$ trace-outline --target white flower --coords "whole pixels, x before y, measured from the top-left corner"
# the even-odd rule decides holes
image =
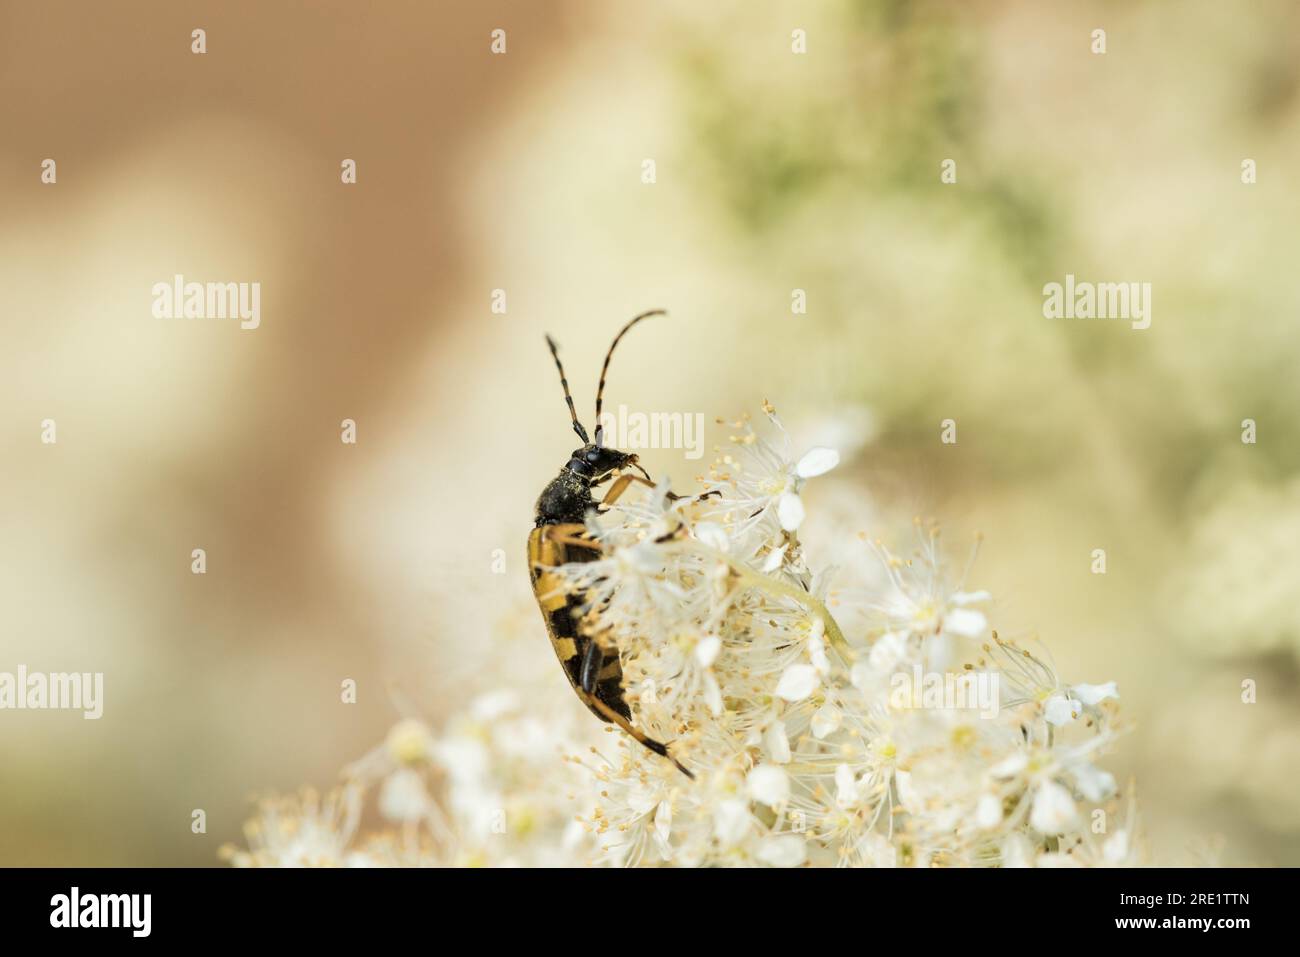
[[[825,738],[841,726],[843,719],[843,712],[833,704],[827,703],[815,713],[811,721],[811,729],[814,737],[820,740]]]
[[[664,860],[670,860],[672,856],[672,849],[670,841],[670,837],[672,826],[672,807],[670,802],[662,799],[656,807],[653,826],[655,838],[662,856]]]
[[[1048,780],[1041,783],[1034,794],[1029,823],[1036,830],[1047,835],[1059,835],[1075,829],[1078,825],[1077,808],[1068,790],[1054,781]]]
[[[781,677],[775,689],[775,694],[786,701],[795,702],[808,698],[818,686],[819,681],[816,669],[812,665],[796,664],[786,668]]]
[[[836,450],[822,447],[816,447],[804,454],[796,465],[794,471],[799,478],[806,479],[822,475],[836,467],[840,461],[840,455]]]
[[[887,632],[874,641],[869,652],[867,660],[870,668],[880,673],[892,672],[897,665],[905,660],[907,656],[907,650],[905,638],[902,634],[895,632]]]
[[[867,867],[897,867],[898,850],[890,841],[881,834],[869,832],[857,844],[855,850],[863,865]]]
[[[1103,842],[1103,854],[1106,861],[1112,864],[1119,864],[1125,862],[1129,856],[1130,844],[1129,836],[1126,828],[1117,831]]]
[[[1022,832],[1013,832],[1006,837],[1001,848],[1001,860],[1002,866],[1010,868],[1028,868],[1034,866],[1034,847]]]
[[[305,789],[295,796],[267,799],[260,803],[258,816],[244,826],[251,847],[247,852],[231,851],[226,855],[235,866],[252,867],[331,867],[364,863],[348,852],[361,812],[361,792],[358,786],[347,786],[330,793],[323,799],[313,790]]]
[[[904,808],[919,808],[918,795],[912,783],[912,774],[908,771],[898,770],[894,775],[900,803]]]
[[[983,613],[976,610],[964,608],[950,610],[944,618],[944,628],[951,633],[967,637],[977,637],[987,631],[987,620]]]
[[[829,675],[831,670],[830,660],[826,652],[826,647],[824,638],[825,632],[825,625],[821,619],[813,619],[808,640],[808,647],[811,662],[819,675],[824,676]]]
[[[720,524],[713,522],[698,522],[694,528],[694,536],[704,544],[718,551],[725,552],[730,549],[730,540],[725,530]]]
[[[400,768],[386,778],[381,789],[379,799],[379,811],[386,819],[396,822],[410,822],[419,820],[428,813],[431,807],[431,799],[425,786],[423,776],[418,772],[409,768]]]
[[[985,830],[992,829],[1003,821],[1003,812],[1002,801],[997,795],[985,793],[980,798],[976,808],[975,820],[978,827]]]
[[[720,717],[723,713],[725,707],[720,686],[712,673],[707,671],[702,675],[703,693],[703,699],[713,717]]]
[[[1069,771],[1079,791],[1085,799],[1094,802],[1100,802],[1114,794],[1116,789],[1116,783],[1113,775],[1085,761],[1070,765]]]
[[[756,856],[762,862],[770,866],[787,868],[800,866],[806,859],[806,847],[803,839],[795,835],[784,835],[765,838],[760,842]]]
[[[761,568],[764,574],[768,574],[775,571],[781,567],[783,563],[789,546],[787,544],[784,544],[771,550],[768,555]]]
[[[745,431],[731,440],[743,451],[740,462],[727,457],[726,464],[736,471],[728,488],[733,502],[747,517],[736,531],[743,533],[751,529],[769,513],[775,512],[780,529],[789,532],[797,531],[805,518],[805,510],[800,494],[807,480],[824,474],[839,463],[839,453],[829,448],[812,448],[796,462],[792,462],[789,440],[769,406],[765,411],[778,432],[781,447],[777,448],[754,432],[749,423],[741,423]]]
[[[1006,779],[1014,777],[1029,766],[1029,756],[1024,751],[1016,751],[991,767],[988,772],[992,778]]]
[[[762,736],[763,743],[769,757],[774,762],[780,764],[789,763],[791,759],[791,752],[789,741],[784,722],[778,719],[770,724]]]
[[[763,764],[757,766],[750,771],[746,779],[748,790],[752,799],[773,808],[781,806],[789,800],[790,792],[789,777],[780,766]]]
[[[777,503],[777,512],[781,528],[787,531],[797,530],[804,520],[806,513],[800,496],[796,493],[787,491],[780,494]]]
[[[469,710],[474,719],[486,722],[495,720],[519,709],[519,697],[516,691],[508,689],[499,689],[495,691],[480,695],[472,701]],[[402,728],[415,724],[422,728],[419,722],[408,722],[396,725],[390,735],[390,739]],[[426,727],[423,734],[429,735]]]
[[[865,792],[868,782],[864,779],[856,778],[851,767],[847,764],[842,763],[836,766],[835,772],[836,794],[836,803],[838,807],[846,809],[855,807],[862,803],[866,796]]]
[[[1117,684],[1113,681],[1102,685],[1079,684],[1068,687],[1069,694],[1060,693],[1050,696],[1045,705],[1045,716],[1047,721],[1055,726],[1061,726],[1069,723],[1078,717],[1086,709],[1092,711],[1099,702],[1108,698],[1118,698]]]
[[[1047,700],[1045,707],[1045,717],[1048,722],[1055,726],[1065,725],[1074,720],[1079,714],[1079,702],[1068,698],[1064,695],[1054,695]]]
[[[696,644],[695,651],[696,660],[701,667],[708,668],[715,662],[722,647],[722,640],[717,635],[707,635]]]
[[[1100,701],[1110,698],[1118,699],[1117,682],[1112,681],[1101,685],[1077,684],[1070,687],[1074,694],[1084,705],[1091,707],[1097,705]]]
[[[824,474],[834,468],[839,462],[839,453],[832,449],[822,448],[814,448],[809,451],[794,465],[789,487],[781,492],[778,498],[778,514],[781,527],[787,531],[798,530],[805,517],[805,510],[799,493],[805,480]]]
[[[392,760],[397,764],[412,764],[430,757],[433,743],[430,731],[424,723],[413,719],[407,719],[394,725],[387,736],[385,743]]]
[[[1117,790],[1101,759],[1116,734],[1115,683],[1068,685],[1042,657],[989,630],[990,595],[951,580],[932,523],[914,523],[920,542],[899,555],[852,540],[806,541],[804,483],[836,466],[836,452],[818,448],[795,460],[774,415],[775,446],[746,425],[708,470],[709,495],[668,499],[665,486],[627,489],[614,508],[590,512],[583,527],[602,547],[592,560],[551,568],[544,601],[563,593],[582,604],[570,618],[619,664],[631,723],[695,774],[689,778],[664,757],[588,714],[559,675],[536,615],[480,640],[500,690],[449,687],[446,725],[436,731],[417,721],[399,722],[381,745],[346,769],[348,788],[328,798],[268,803],[249,831],[249,850],[226,855],[235,864],[578,866],[587,864],[701,866],[1006,866],[1127,865],[1139,858],[1132,814],[1123,830],[1102,839],[1084,825]],[[999,707],[979,713],[949,702],[956,678],[993,684]],[[904,702],[890,694],[894,678],[918,679],[944,678],[936,701]],[[852,489],[827,533],[836,537],[880,521],[848,512],[864,496]],[[363,801],[372,830],[357,834]]]
[[[723,799],[716,804],[713,814],[713,834],[723,847],[731,847],[743,840],[749,832],[753,823],[747,802],[736,799]]]

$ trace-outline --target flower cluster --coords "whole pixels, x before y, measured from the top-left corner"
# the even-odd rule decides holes
[[[346,785],[324,805],[312,795],[267,804],[249,829],[250,850],[229,853],[236,864],[501,864],[963,866],[1128,865],[1138,858],[1132,809],[1121,819],[1116,781],[1095,762],[1120,731],[1115,684],[1064,684],[1043,655],[997,634],[985,618],[990,596],[949,575],[935,527],[916,522],[917,546],[904,556],[875,541],[858,541],[859,566],[831,570],[814,567],[798,534],[806,518],[805,485],[840,464],[836,452],[818,447],[797,457],[771,406],[763,408],[770,426],[762,435],[743,419],[694,496],[678,497],[663,485],[588,518],[588,532],[603,547],[601,559],[559,567],[556,587],[583,598],[604,640],[617,645],[634,724],[668,747],[694,778],[611,727],[606,735],[577,703],[530,712],[525,688],[485,695],[437,736],[418,722],[402,722],[383,746],[348,770]],[[356,804],[369,789],[389,827],[358,840]],[[564,725],[534,715],[569,714]]]

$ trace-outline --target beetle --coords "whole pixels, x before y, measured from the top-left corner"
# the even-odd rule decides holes
[[[625,324],[612,341],[602,366],[596,399],[596,426],[594,443],[579,420],[555,341],[548,335],[546,340],[558,371],[573,427],[582,443],[540,495],[536,505],[535,526],[528,538],[528,562],[532,585],[554,650],[576,695],[600,720],[617,726],[651,751],[672,761],[681,772],[693,779],[694,774],[671,755],[666,744],[652,739],[632,724],[631,711],[624,694],[622,668],[617,650],[601,642],[599,608],[589,608],[584,594],[567,594],[553,569],[566,563],[594,561],[603,555],[600,545],[587,534],[585,522],[588,511],[613,504],[633,482],[653,487],[649,474],[640,466],[637,455],[605,446],[601,413],[607,370],[617,344],[632,327],[646,318],[667,314],[658,309],[640,314]],[[600,503],[593,496],[593,490],[612,480]]]

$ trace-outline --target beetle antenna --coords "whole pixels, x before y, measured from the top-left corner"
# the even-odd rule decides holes
[[[581,439],[584,445],[590,444],[590,440],[586,431],[578,419],[565,374],[561,361],[558,355],[558,346],[550,336],[546,335],[546,340],[559,372],[565,399],[570,412],[574,430]]]
[[[603,425],[601,421],[601,412],[607,371],[615,348],[626,333],[635,325],[642,320],[653,316],[666,315],[666,310],[656,309],[641,314],[630,320],[619,332],[615,337],[607,353],[601,371],[596,399],[596,445],[601,447],[603,439]]]

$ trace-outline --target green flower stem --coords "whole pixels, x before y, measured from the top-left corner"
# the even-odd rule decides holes
[[[856,656],[837,623],[824,604],[803,588],[758,572],[738,563],[725,553],[712,548],[697,541],[690,541],[690,550],[700,553],[728,566],[731,572],[742,584],[773,596],[792,600],[817,617],[823,624],[829,643],[847,664],[853,661]]]

